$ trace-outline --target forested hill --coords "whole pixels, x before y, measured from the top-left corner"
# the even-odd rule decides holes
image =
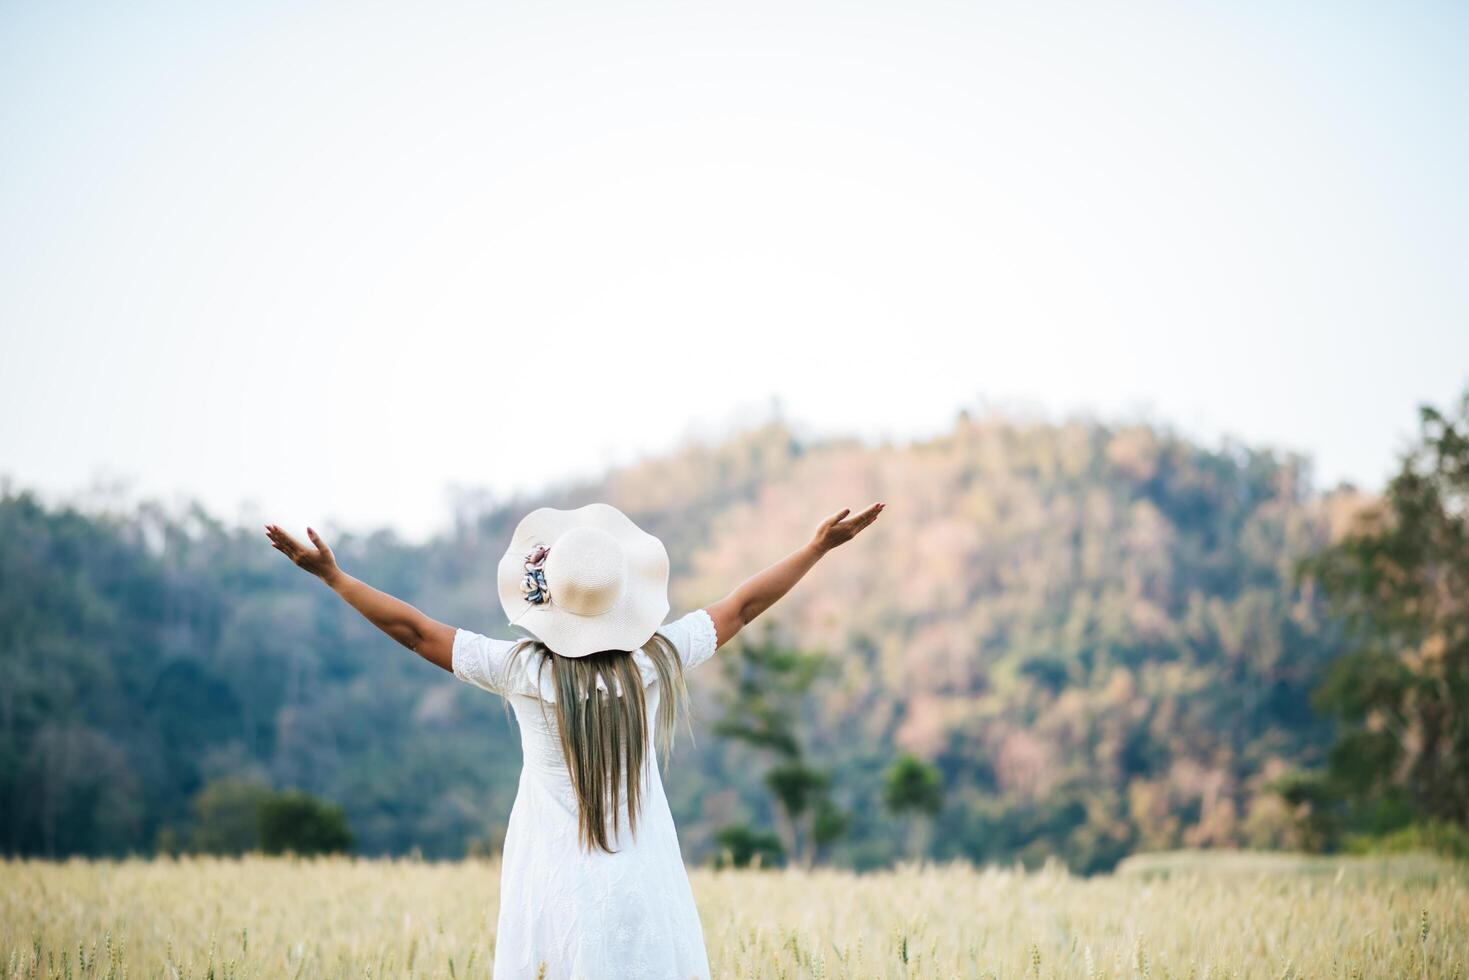
[[[1133,848],[1289,842],[1290,816],[1266,785],[1288,768],[1318,762],[1330,735],[1309,708],[1308,694],[1337,640],[1314,600],[1293,586],[1295,563],[1326,541],[1333,512],[1351,503],[1312,495],[1300,461],[1245,449],[1210,451],[1153,428],[962,419],[945,436],[912,444],[804,443],[775,425],[617,470],[598,481],[459,515],[453,533],[424,547],[406,547],[387,533],[335,542],[342,566],[450,623],[505,634],[493,586],[496,563],[515,521],[531,506],[609,500],[665,540],[673,558],[675,612],[715,599],[744,576],[798,544],[830,509],[884,499],[890,507],[869,534],[825,564],[769,617],[778,640],[829,654],[833,667],[811,692],[803,717],[811,758],[833,771],[833,796],[854,818],[830,858],[863,866],[893,858],[907,838],[880,806],[880,772],[904,749],[938,763],[946,792],[930,851],[980,860],[1060,856],[1081,869],[1106,867]],[[151,506],[122,517],[49,509],[13,491],[0,502],[0,843],[8,853],[114,853],[145,849],[188,830],[194,796],[211,783],[242,778],[302,789],[344,805],[361,851],[460,855],[471,842],[493,842],[507,817],[518,769],[518,742],[497,700],[460,684],[387,641],[269,548],[258,530],[226,527],[201,512],[170,516]],[[682,746],[665,776],[691,857],[706,855],[716,827],[771,822],[755,758],[709,732],[722,672],[712,665],[695,675],[697,747]]]

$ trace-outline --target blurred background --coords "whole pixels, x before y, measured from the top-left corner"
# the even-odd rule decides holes
[[[614,502],[669,545],[676,611],[708,602],[796,545],[836,507],[888,501],[883,521],[770,615],[769,625],[694,676],[697,744],[682,746],[665,777],[691,858],[880,865],[915,854],[1107,868],[1132,851],[1185,847],[1377,848],[1405,836],[1461,846],[1469,811],[1469,629],[1452,596],[1468,582],[1464,389],[1469,379],[1469,132],[1469,14],[1451,3],[912,3],[339,4],[9,3],[0,6],[0,596],[0,851],[44,855],[322,848],[449,857],[495,850],[514,794],[519,742],[499,705],[395,647],[268,549],[259,523],[324,530],[347,570],[457,625],[506,636],[492,573],[516,520],[531,506]]]

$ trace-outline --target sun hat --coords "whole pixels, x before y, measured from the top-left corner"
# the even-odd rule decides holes
[[[651,638],[668,614],[669,558],[660,539],[644,531],[618,509],[605,503],[595,503],[573,510],[539,508],[521,519],[499,564],[497,583],[501,603],[511,624],[525,630],[561,657],[579,658],[607,650],[636,651]]]

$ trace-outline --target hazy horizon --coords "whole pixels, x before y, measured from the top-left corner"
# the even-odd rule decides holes
[[[1324,481],[1310,453],[1288,446],[1251,442],[1229,433],[1197,433],[1144,411],[1105,415],[1086,410],[1052,412],[1019,403],[977,403],[956,408],[941,424],[913,432],[870,435],[854,432],[823,431],[782,414],[778,405],[766,406],[764,416],[715,428],[689,430],[666,445],[605,462],[582,472],[569,472],[544,481],[502,491],[485,485],[445,484],[441,489],[441,506],[433,518],[407,527],[387,521],[345,521],[334,515],[306,516],[306,524],[359,534],[389,529],[408,542],[422,543],[451,529],[454,501],[458,496],[488,498],[496,505],[519,498],[534,497],[581,483],[594,482],[613,471],[672,455],[691,446],[716,444],[770,424],[782,424],[809,445],[854,440],[868,446],[884,444],[905,448],[951,431],[963,412],[976,419],[996,418],[1013,423],[1059,425],[1077,421],[1115,428],[1140,424],[1180,436],[1206,450],[1219,451],[1232,447],[1297,455],[1306,461],[1313,492],[1327,492],[1346,484],[1370,492],[1380,491],[1387,475],[1379,484],[1364,484],[1345,477]],[[122,473],[99,471],[88,481],[75,487],[45,488],[0,469],[0,486],[15,492],[33,492],[48,505],[78,506],[83,512],[133,507],[146,502],[157,503],[174,513],[195,502],[205,507],[211,516],[234,525],[249,525],[261,519],[275,519],[259,501],[244,497],[231,501],[211,501],[182,487],[171,493],[147,492],[145,484]],[[1404,425],[1401,443],[1406,447],[1412,427]],[[1395,452],[1390,470],[1394,471],[1400,456]]]

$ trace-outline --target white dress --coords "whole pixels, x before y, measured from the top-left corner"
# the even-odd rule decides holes
[[[462,680],[508,698],[517,719],[522,737],[523,767],[506,834],[493,977],[498,980],[544,976],[550,980],[709,978],[709,969],[702,930],[652,746],[648,746],[649,772],[645,779],[637,835],[628,834],[624,799],[615,853],[586,850],[578,841],[578,811],[555,724],[554,693],[548,665],[537,685],[535,658],[526,656],[508,680],[502,676],[513,643],[458,630],[453,645],[453,673]],[[712,657],[717,642],[709,614],[700,609],[658,630],[670,641],[687,670]],[[649,732],[659,703],[659,686],[651,661],[640,651],[633,654],[645,685]]]

